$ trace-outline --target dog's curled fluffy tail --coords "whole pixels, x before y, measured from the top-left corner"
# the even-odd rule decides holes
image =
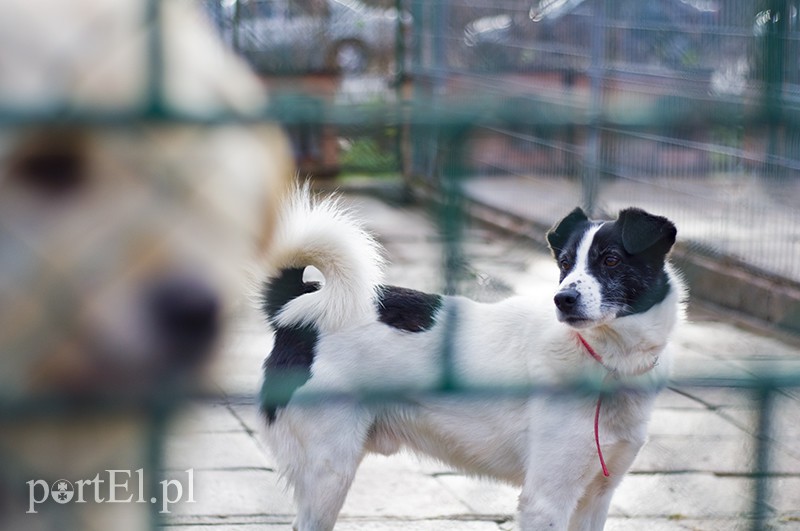
[[[315,198],[307,182],[293,191],[281,216],[268,262],[269,271],[264,293],[263,307],[273,326],[278,328],[304,326],[312,326],[321,331],[333,331],[375,316],[375,297],[383,275],[383,262],[380,246],[348,209],[344,208],[338,198]],[[317,268],[325,278],[323,284],[303,281],[303,272],[308,265]]]

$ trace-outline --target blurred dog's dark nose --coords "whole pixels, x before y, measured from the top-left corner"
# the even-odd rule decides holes
[[[204,357],[209,352],[220,329],[221,302],[216,292],[201,280],[186,276],[177,276],[163,279],[155,284],[149,293],[148,301],[157,342],[170,358],[166,361],[178,364],[192,364]]]
[[[560,311],[564,313],[570,313],[576,306],[580,297],[580,293],[574,289],[569,288],[560,291],[555,295],[554,300],[555,304]]]

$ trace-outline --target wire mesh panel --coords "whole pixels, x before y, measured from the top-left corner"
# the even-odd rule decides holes
[[[128,508],[145,508],[126,521],[133,529],[161,524],[162,448],[166,420],[176,402],[174,373],[211,349],[222,305],[205,281],[220,278],[221,290],[244,290],[232,279],[247,262],[242,235],[268,245],[282,179],[294,162],[317,174],[347,171],[374,174],[402,170],[409,188],[434,199],[445,294],[463,293],[465,283],[490,280],[473,265],[504,260],[480,256],[491,237],[476,242],[464,226],[471,213],[542,243],[544,231],[578,203],[599,218],[633,203],[676,221],[683,241],[676,252],[695,291],[715,304],[755,315],[785,329],[798,330],[800,186],[798,2],[669,0],[461,1],[250,0],[201,2],[221,39],[259,74],[258,83],[238,66],[213,62],[226,54],[203,38],[182,40],[184,13],[169,10],[181,2],[152,0],[111,17],[119,27],[84,12],[95,28],[134,30],[112,57],[76,55],[77,66],[103,64],[85,79],[68,71],[74,37],[19,39],[36,51],[45,42],[42,61],[16,62],[18,42],[0,48],[0,114],[3,173],[0,218],[0,310],[11,317],[0,326],[4,358],[0,443],[0,525],[25,529],[32,520],[14,510],[42,506],[41,528],[110,529],[100,501],[64,517],[58,498],[94,494],[101,482],[79,475],[81,492],[52,474],[84,464],[86,437],[101,436],[112,454],[102,470],[127,468],[143,486]],[[731,529],[795,524],[798,454],[793,442],[800,376],[794,351],[770,339],[753,343],[725,327],[711,349],[695,335],[709,330],[689,327],[679,341],[689,357],[666,390],[670,407],[657,411],[651,439],[614,511],[664,523],[710,518]],[[456,309],[445,314],[436,383],[422,394],[474,404],[536,397],[567,402],[588,393],[611,397],[613,382],[581,381],[570,387],[470,385],[456,369],[457,335],[463,316]],[[180,357],[156,375],[118,358],[155,353]],[[408,389],[371,386],[359,397],[374,405],[408,400]],[[710,411],[721,425],[703,445],[687,446],[682,437],[703,432]],[[332,405],[344,397],[323,390],[300,399],[309,407]],[[280,133],[260,126],[267,118],[281,120],[289,134],[292,154]],[[69,25],[53,1],[44,30]],[[29,32],[11,32],[10,17],[0,17],[0,42]],[[5,65],[36,66],[33,77],[3,73]],[[106,183],[90,202],[80,200],[87,184]],[[284,405],[289,398],[278,388],[262,406]],[[86,170],[122,177],[122,188],[115,187]],[[168,322],[153,323],[137,309],[139,302]],[[65,437],[65,444],[40,445],[49,433]],[[139,382],[155,384],[160,392],[140,394]],[[113,476],[98,496],[116,495]],[[260,188],[251,172],[273,176]],[[63,211],[44,235],[34,232]],[[654,491],[670,491],[669,501],[655,500]],[[261,96],[264,83],[271,89],[269,107]],[[700,275],[722,265],[724,276]],[[29,368],[26,356],[47,358]],[[687,469],[684,454],[700,454]],[[26,384],[45,383],[42,395]],[[254,396],[231,398],[252,404]]]
[[[445,204],[459,210],[463,193],[471,210],[490,222],[516,229],[523,225],[543,231],[559,215],[578,203],[599,216],[608,216],[631,204],[668,216],[678,224],[686,251],[680,251],[681,262],[710,256],[757,283],[767,279],[771,293],[797,293],[800,263],[797,128],[797,3],[793,2],[609,2],[581,0],[568,2],[409,2],[416,28],[409,69],[416,103],[429,105],[440,121],[414,123],[409,136],[411,150],[406,169],[413,179],[440,192]],[[777,381],[749,378],[782,371],[764,364],[738,382],[754,389],[747,406],[756,415],[748,430],[754,441],[748,473],[755,479],[742,491],[752,497],[739,510],[752,516],[752,528],[762,528],[773,508],[767,479],[779,435],[770,421]],[[696,297],[761,317],[795,330],[796,296],[783,303],[779,297],[693,276],[694,266],[686,266]],[[732,385],[710,378],[702,386]],[[792,370],[784,382],[796,385]]]
[[[798,167],[796,109],[798,86],[796,5],[791,2],[675,2],[509,2],[490,6],[469,2],[415,4],[418,29],[411,70],[418,97],[447,106],[458,101],[474,121],[468,129],[469,147],[464,149],[464,170],[475,177],[464,186],[480,193],[507,197],[490,199],[499,209],[534,219],[553,219],[548,205],[579,203],[597,212],[612,212],[629,203],[655,208],[684,225],[686,239],[714,254],[720,254],[768,277],[784,279],[797,286]],[[430,160],[424,153],[440,147],[414,135],[414,156],[409,171],[415,175],[431,175]],[[541,189],[558,195],[560,201],[534,201]]]

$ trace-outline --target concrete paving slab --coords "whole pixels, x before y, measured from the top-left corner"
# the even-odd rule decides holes
[[[685,409],[707,409],[706,405],[705,405],[694,398],[686,395],[683,391],[679,391],[671,388],[663,389],[658,395],[656,399],[656,408],[661,409],[676,409],[680,410]]]
[[[516,514],[520,489],[515,487],[493,481],[470,477],[458,474],[443,474],[436,477],[439,482],[469,508],[472,514],[487,515],[496,515],[512,519]]]
[[[697,436],[708,437],[711,433],[715,437],[742,437],[747,434],[740,428],[712,411],[702,410],[688,410],[658,409],[653,412],[649,426],[649,436],[665,435],[691,437]]]
[[[380,520],[356,521],[341,520],[336,527],[336,531],[471,531],[497,531],[501,528],[493,522],[425,520],[387,521]],[[184,525],[170,526],[164,531],[291,531],[291,525],[286,523],[226,524],[221,522],[220,524],[195,525]]]
[[[165,524],[164,529],[170,531],[176,529],[211,529],[215,531],[266,529],[274,531],[279,530],[290,531],[292,522],[294,518],[294,514],[255,514],[251,515],[185,515],[175,516]]]
[[[725,359],[745,360],[758,359],[797,359],[797,347],[782,342],[774,338],[754,334],[741,329],[729,323],[704,320],[687,323],[681,326],[680,333],[676,338],[678,344],[686,348],[703,352],[713,357]]]
[[[271,343],[270,347],[262,351],[248,353],[244,351],[227,356],[225,373],[218,375],[218,385],[225,392],[232,395],[257,397],[261,386],[261,364],[270,352]],[[270,341],[272,335],[265,332]]]
[[[670,517],[658,518],[609,518],[604,531],[750,531],[752,526],[749,521],[739,518],[721,518],[710,520],[687,518],[675,515]]]
[[[681,349],[676,349],[672,374],[674,379],[678,380],[685,379],[705,379],[709,380],[720,379],[747,379],[752,375],[744,367],[734,361],[712,357],[704,352],[692,349]]]
[[[192,522],[198,522],[197,517],[232,518],[243,516],[282,515],[285,521],[290,521],[294,511],[290,498],[280,484],[276,473],[264,470],[199,470],[194,472],[194,503],[180,503],[169,517],[171,522],[178,524],[190,516]]]
[[[754,470],[754,453],[753,442],[745,437],[698,437],[651,435],[650,439],[640,452],[630,471],[639,473],[646,472],[657,474],[684,472],[702,472],[732,474],[748,474]]]
[[[163,527],[164,531],[291,531],[291,525],[286,523],[282,524],[258,523],[250,524],[238,524],[222,523],[216,524],[210,523],[209,524],[169,525]]]
[[[712,410],[716,410],[720,408],[753,408],[753,394],[746,390],[735,388],[705,387],[687,387],[680,389],[680,392],[702,404],[707,409]]]
[[[255,403],[250,404],[238,404],[230,406],[233,413],[247,431],[257,435],[261,433],[264,427],[265,420],[260,411],[259,406]]]
[[[773,480],[770,485],[771,496],[770,503],[775,509],[778,514],[783,514],[787,515],[792,514],[796,516],[800,513],[800,477],[781,477]],[[800,520],[797,520],[798,528],[800,528]]]
[[[800,403],[795,397],[782,394],[777,394],[774,399],[772,420],[775,434],[780,440],[791,441],[800,454],[800,427]]]
[[[631,474],[626,477],[618,488],[611,505],[610,514],[631,517],[648,517],[652,518],[665,517],[675,520],[688,518],[699,519],[736,519],[743,518],[751,511],[752,505],[751,498],[754,480],[740,477],[723,477],[707,473],[683,473],[679,474]]]
[[[417,531],[497,531],[501,528],[494,522],[459,520],[417,520],[395,521],[378,521],[372,520],[360,522],[343,521],[335,527],[337,531],[408,531],[412,530]]]
[[[447,490],[433,477],[415,471],[394,466],[390,463],[391,458],[380,456],[367,456],[359,469],[342,511],[342,516],[346,518],[388,518],[420,519],[443,518],[470,514],[470,509]]]
[[[225,404],[209,402],[197,402],[184,407],[174,420],[169,432],[179,434],[204,433],[220,433],[241,431],[243,427],[241,422]]]
[[[168,438],[166,450],[166,461],[168,469],[184,470],[190,468],[197,470],[254,469],[269,470],[272,466],[272,462],[268,461],[262,450],[251,435],[242,430],[238,432],[222,433],[196,433],[174,434]]]

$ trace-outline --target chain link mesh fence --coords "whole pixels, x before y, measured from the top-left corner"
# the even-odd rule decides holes
[[[577,203],[600,216],[632,203],[670,217],[680,227],[689,252],[717,260],[790,295],[800,290],[800,201],[800,180],[798,2],[794,0],[755,1],[661,0],[655,2],[582,0],[554,1],[437,1],[357,2],[353,0],[259,0],[201,1],[223,40],[249,62],[272,92],[270,104],[257,118],[278,120],[286,126],[300,167],[312,172],[401,172],[412,190],[437,198],[445,249],[444,292],[456,293],[465,258],[460,239],[466,211],[481,210],[501,226],[507,218],[540,231]],[[783,455],[797,456],[790,435],[800,373],[765,363],[731,375],[679,374],[672,386],[717,408],[735,402],[753,446],[746,465],[729,472],[745,478],[745,487],[732,500],[746,517],[740,526],[766,530],[787,477],[776,464]],[[164,75],[161,36],[150,31],[146,104],[112,112],[71,114],[70,121],[125,127],[144,119],[215,126],[238,123],[241,117],[216,109],[207,114],[187,114],[165,103],[161,95]],[[166,406],[157,403],[143,441],[152,470],[159,467]],[[5,130],[64,119],[44,108],[23,112],[0,102]],[[38,404],[3,402],[4,427],[34,417]],[[798,319],[795,305],[758,315],[790,329]],[[743,312],[760,304],[739,293],[717,303]],[[160,0],[148,1],[148,23],[158,28]],[[66,413],[69,420],[98,405],[78,403]],[[40,406],[57,414],[64,413],[58,400]],[[470,393],[452,381],[445,382],[446,391]],[[3,453],[4,465],[17,459],[14,451]],[[770,351],[754,354],[769,362]],[[17,482],[24,472],[9,474]],[[162,521],[154,510],[154,526]]]
[[[796,331],[798,272],[800,268],[797,122],[798,70],[797,2],[584,1],[542,2],[410,2],[416,30],[409,75],[415,89],[413,101],[430,105],[444,122],[412,124],[406,170],[414,181],[441,194],[446,208],[460,210],[465,205],[482,218],[502,226],[543,232],[553,219],[576,203],[599,215],[609,215],[632,203],[673,218],[681,229],[685,247],[676,254],[691,283],[693,297],[760,317]],[[735,524],[756,529],[769,528],[768,517],[778,503],[768,487],[777,482],[768,471],[788,434],[774,429],[775,403],[782,402],[780,419],[793,415],[795,391],[783,389],[779,379],[794,389],[796,372],[762,364],[743,379],[693,378],[674,384],[691,396],[704,396],[710,387],[749,387],[746,409],[753,414],[748,430],[755,442],[749,477],[753,478],[750,508],[740,507],[752,520]],[[714,279],[698,273],[700,257],[709,257],[736,272]],[[765,292],[740,287],[732,277],[744,275],[751,286],[765,281]],[[769,358],[775,353],[761,352],[755,356]]]

